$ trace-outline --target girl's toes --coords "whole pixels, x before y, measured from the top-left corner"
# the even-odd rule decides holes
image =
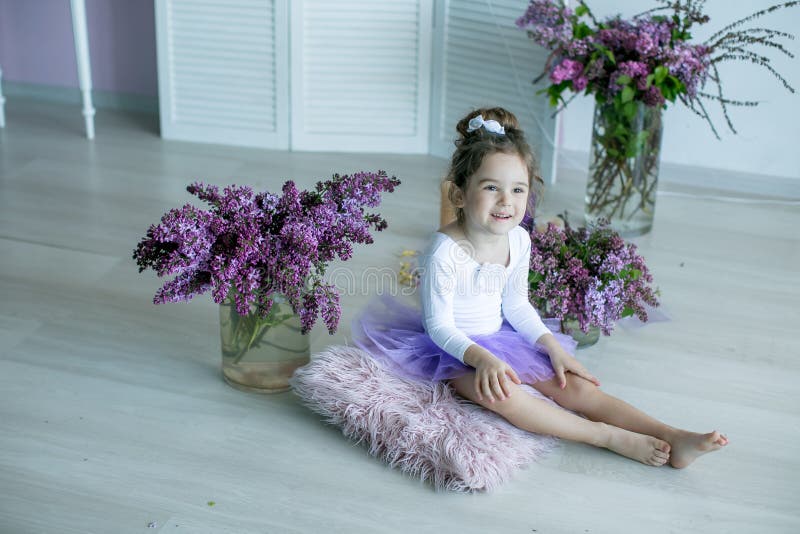
[[[660,451],[668,454],[670,452],[671,448],[670,444],[666,442],[662,441],[660,441],[657,446],[656,448]]]

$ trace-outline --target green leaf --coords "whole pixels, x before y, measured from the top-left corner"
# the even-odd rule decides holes
[[[589,11],[588,9],[585,5],[581,4],[582,5],[577,6],[575,10],[575,14],[578,18],[588,13]]]
[[[615,63],[615,57],[612,51],[603,45],[598,43],[592,43],[595,49],[603,53],[609,59],[612,64]]]
[[[686,88],[684,83],[678,78],[670,74],[667,79],[672,87],[676,93],[680,93],[685,92]]]
[[[649,132],[647,131],[641,131],[643,132],[639,132],[636,140],[637,146],[637,152],[643,148],[649,136]]]
[[[529,285],[535,288],[539,283],[541,281],[545,278],[543,274],[538,272],[529,271],[528,279]]]
[[[667,76],[669,72],[667,68],[663,66],[657,66],[654,72],[655,76],[655,81],[657,85],[660,85]]]
[[[621,75],[616,78],[616,83],[620,85],[626,85],[630,83],[631,82],[631,78],[629,76],[625,75]]]
[[[637,138],[631,138],[628,142],[626,146],[626,157],[631,158],[636,157],[639,153],[639,146],[637,142]]]
[[[631,122],[635,117],[637,112],[637,106],[635,102],[629,101],[624,104],[623,111],[624,116]]]
[[[649,88],[652,84],[655,78],[654,74],[649,74],[646,78],[646,88]]]
[[[622,102],[628,102],[632,101],[635,94],[635,90],[631,87],[626,85],[623,89],[622,92],[621,99],[622,97]]]
[[[574,27],[573,36],[577,39],[581,39],[594,34],[594,31],[585,23],[581,22]]]
[[[623,310],[620,317],[623,318],[631,316],[634,314],[634,310],[628,306],[626,306]]]

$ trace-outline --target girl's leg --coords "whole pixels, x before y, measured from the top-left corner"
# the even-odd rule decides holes
[[[511,394],[507,399],[491,402],[486,398],[478,400],[474,385],[474,372],[449,381],[460,395],[497,413],[519,428],[533,432],[552,435],[562,438],[607,448],[615,452],[649,465],[660,466],[667,461],[669,454],[669,444],[657,438],[632,432],[600,422],[590,421],[554,406],[523,391],[513,383],[508,383]]]
[[[669,426],[637,409],[625,402],[602,391],[591,382],[568,371],[566,389],[561,389],[556,379],[536,383],[531,385],[564,407],[582,414],[592,421],[600,421],[638,433],[657,437],[671,444],[670,464],[674,467],[680,468],[688,466],[699,456],[727,445],[727,438],[716,431],[705,434],[695,433]]]

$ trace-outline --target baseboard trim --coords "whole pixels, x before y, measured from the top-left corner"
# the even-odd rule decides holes
[[[20,82],[2,81],[2,91],[5,96],[11,99],[18,97],[81,106],[82,102],[81,92],[78,88],[25,83]],[[158,97],[152,96],[97,90],[92,90],[92,99],[94,107],[98,109],[111,109],[158,115],[159,112]]]
[[[659,172],[659,181],[664,183],[749,194],[756,195],[800,200],[800,178],[770,175],[756,174],[717,168],[706,168],[662,161]],[[558,159],[558,167],[586,172],[589,160],[589,155],[587,151],[560,149]]]

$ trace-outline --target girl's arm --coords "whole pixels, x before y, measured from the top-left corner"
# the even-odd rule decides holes
[[[495,399],[502,400],[510,395],[507,380],[520,384],[520,380],[512,368],[489,351],[474,342],[455,326],[453,310],[454,293],[457,289],[455,266],[448,264],[447,257],[438,259],[434,257],[435,253],[425,259],[421,285],[422,293],[423,323],[426,331],[433,341],[442,349],[475,369],[475,388],[481,401],[485,395],[492,403]]]
[[[437,346],[463,362],[465,353],[474,342],[455,326],[453,307],[454,294],[456,290],[456,275],[454,266],[433,256],[425,259],[421,282],[422,318],[425,330]]]
[[[531,248],[530,235],[525,231],[517,231],[520,236],[517,245],[522,252],[517,263],[505,286],[502,301],[503,314],[515,330],[519,333],[532,345],[538,344],[544,347],[548,354],[562,389],[566,386],[565,371],[570,371],[587,379],[599,386],[599,381],[585,369],[583,365],[565,350],[542,321],[538,313],[528,300],[528,276]]]
[[[503,290],[502,299],[502,313],[514,329],[524,337],[532,346],[538,342],[546,335],[551,333],[535,309],[528,300],[528,275],[530,262],[531,248],[530,236],[523,228],[517,227],[510,235],[510,245],[519,251],[517,262],[510,275]]]
[[[566,378],[565,373],[569,371],[582,377],[592,382],[599,387],[600,383],[598,379],[591,374],[581,363],[563,348],[552,334],[546,334],[539,338],[538,343],[543,346],[547,351],[554,369],[559,380],[559,384],[563,390],[566,386]]]

